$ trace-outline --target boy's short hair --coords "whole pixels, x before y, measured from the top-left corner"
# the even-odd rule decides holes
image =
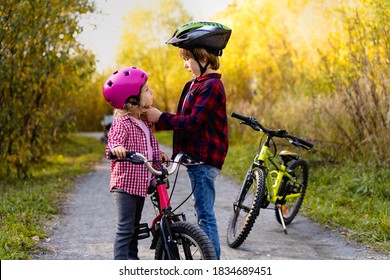
[[[191,50],[180,48],[179,51],[181,57],[184,58],[195,58],[195,55],[199,60],[200,62],[204,62],[209,63],[211,69],[216,70],[218,70],[220,66],[219,58],[217,55],[209,53],[206,49],[202,48],[195,48]]]

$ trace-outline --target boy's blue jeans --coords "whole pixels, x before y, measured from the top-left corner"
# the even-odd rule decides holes
[[[114,260],[138,260],[138,242],[137,238],[134,238],[134,231],[135,225],[138,225],[140,221],[145,199],[144,197],[129,194],[116,189],[113,193],[117,210],[118,219],[118,223],[114,245]]]
[[[195,165],[193,166],[187,166],[187,170],[191,183],[192,187],[194,190],[195,205],[194,205],[199,225],[208,236],[215,248],[217,259],[220,259],[220,244],[217,223],[214,211],[215,193],[215,180],[219,172],[219,169],[208,165]]]

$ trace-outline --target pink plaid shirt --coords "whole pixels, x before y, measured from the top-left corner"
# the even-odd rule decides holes
[[[146,197],[148,187],[150,184],[150,173],[144,165],[133,164],[130,162],[116,162],[112,159],[111,169],[110,192],[114,188],[120,189],[130,194]],[[126,116],[120,116],[115,118],[108,134],[108,143],[106,149],[106,156],[110,150],[117,146],[122,146],[129,151],[135,151],[142,154],[146,157],[148,156],[148,151],[146,135],[138,124],[130,118],[127,114]],[[152,132],[150,123],[145,122],[150,132],[150,141],[153,153],[153,160],[160,160],[160,151],[158,143]],[[153,164],[154,168],[158,169],[162,168],[160,163]]]

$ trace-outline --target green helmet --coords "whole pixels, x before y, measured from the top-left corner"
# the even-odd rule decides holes
[[[203,48],[207,50],[207,51],[216,55],[222,55],[222,51],[226,46],[231,34],[232,30],[228,27],[216,22],[190,22],[185,24],[178,28],[170,39],[165,43],[181,48],[190,50],[194,48]]]

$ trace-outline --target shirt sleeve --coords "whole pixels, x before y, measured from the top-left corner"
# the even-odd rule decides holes
[[[108,135],[108,142],[106,148],[106,155],[108,159],[108,152],[112,150],[114,148],[118,146],[125,146],[127,137],[126,136],[127,134],[124,126],[122,122],[116,121],[116,119],[114,119],[109,132]]]
[[[198,129],[203,123],[207,122],[210,115],[217,104],[221,94],[221,89],[218,83],[212,83],[208,82],[197,93],[192,95],[191,98],[195,98],[195,102],[188,102],[194,105],[191,107],[189,107],[184,104],[184,106],[181,110],[183,114],[177,115],[164,112],[160,117],[158,123],[159,129],[170,129],[179,130],[194,131]]]

